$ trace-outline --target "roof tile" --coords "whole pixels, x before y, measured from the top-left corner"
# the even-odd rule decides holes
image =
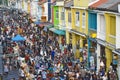
[[[89,8],[92,8],[102,10],[109,11],[118,12],[118,7],[117,7],[120,2],[120,0],[99,0],[99,1],[89,6]]]
[[[99,1],[89,6],[91,8],[95,8],[100,5],[108,1],[109,0],[99,0]]]

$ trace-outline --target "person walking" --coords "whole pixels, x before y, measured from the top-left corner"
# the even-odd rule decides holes
[[[107,75],[107,73],[105,73],[105,75],[101,78],[104,80],[108,80]]]
[[[19,69],[20,77],[20,79],[25,80],[25,73],[22,67]]]
[[[44,69],[42,72],[42,80],[46,80],[47,76],[47,73]]]
[[[54,48],[51,52],[51,58],[54,62],[55,53]]]
[[[6,63],[4,66],[4,73],[7,74],[8,74],[9,70],[8,65]]]

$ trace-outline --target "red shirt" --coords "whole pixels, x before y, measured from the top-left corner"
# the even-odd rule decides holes
[[[68,62],[68,66],[72,66],[72,62]]]
[[[64,52],[64,54],[67,54],[67,49],[65,47]]]
[[[29,56],[27,54],[25,57],[26,62],[27,61],[29,60]]]

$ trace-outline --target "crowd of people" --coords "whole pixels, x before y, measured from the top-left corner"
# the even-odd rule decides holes
[[[4,75],[8,75],[10,70],[17,69],[19,70],[19,80],[117,80],[117,76],[114,75],[108,76],[108,75],[102,68],[96,75],[96,72],[85,69],[80,60],[75,58],[72,49],[72,44],[66,44],[64,38],[61,44],[58,41],[58,36],[52,34],[51,35],[49,31],[45,32],[42,28],[30,21],[28,14],[19,10],[13,9],[3,9],[1,10],[0,11],[0,35],[1,33],[0,40],[2,46],[3,44],[3,49],[4,71]],[[26,39],[24,40],[26,41],[12,41],[12,38],[19,34]],[[112,74],[112,69],[110,71]]]

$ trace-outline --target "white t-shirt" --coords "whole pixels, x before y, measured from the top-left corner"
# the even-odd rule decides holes
[[[4,72],[8,72],[9,70],[8,71],[8,66],[6,65],[4,65]]]
[[[103,80],[107,80],[107,76],[103,76]]]
[[[24,74],[24,71],[20,69],[20,76],[22,77],[26,76]]]
[[[42,77],[45,79],[47,74],[44,70],[42,73]]]

